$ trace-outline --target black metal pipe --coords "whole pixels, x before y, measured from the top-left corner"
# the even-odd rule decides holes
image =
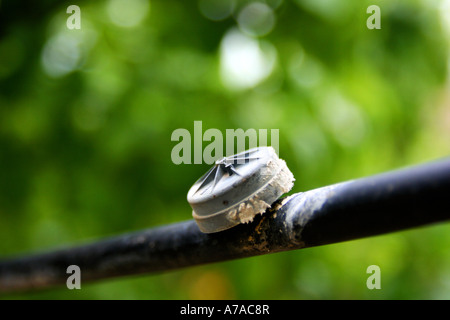
[[[68,276],[66,272],[68,266],[76,265],[81,268],[81,283],[108,278],[128,275],[161,272],[196,265],[327,244],[382,234],[443,221],[450,219],[450,158],[438,161],[299,193],[279,200],[265,213],[256,217],[252,223],[240,225],[228,230],[211,234],[202,234],[193,220],[118,236],[81,246],[0,261],[0,292],[7,292],[43,288],[65,284]]]

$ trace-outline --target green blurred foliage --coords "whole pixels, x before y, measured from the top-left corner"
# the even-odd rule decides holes
[[[173,165],[171,132],[182,127],[193,133],[194,120],[203,120],[203,129],[280,129],[280,154],[296,177],[293,193],[447,156],[450,151],[450,99],[449,64],[450,7],[446,1],[432,1],[268,0],[259,2],[226,0],[172,1],[123,0],[62,2],[54,0],[38,1],[0,1],[0,253],[5,257],[85,242],[112,235],[192,218],[186,195],[192,183],[210,167],[206,165]],[[82,286],[81,290],[56,289],[38,293],[14,295],[10,298],[123,299],[450,299],[450,226],[445,224],[321,247],[201,266],[162,274],[110,280]],[[227,46],[233,39],[251,48],[230,61],[240,67],[237,78],[227,76],[226,52],[240,48]],[[381,266],[381,290],[366,289],[366,267],[373,264]],[[81,30],[68,30],[66,9],[71,3],[81,7]],[[381,29],[368,30],[366,8],[374,3],[381,7]],[[245,69],[254,62],[258,77]]]

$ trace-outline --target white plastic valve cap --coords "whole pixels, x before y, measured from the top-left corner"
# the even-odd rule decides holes
[[[207,233],[219,232],[228,229],[241,223],[250,223],[256,215],[264,213],[281,195],[292,190],[294,178],[283,159],[279,159],[273,147],[258,147],[218,160],[213,167],[192,186],[187,195],[187,199],[193,210],[193,216],[202,232]]]

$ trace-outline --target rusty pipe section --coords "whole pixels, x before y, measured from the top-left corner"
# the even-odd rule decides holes
[[[84,245],[20,257],[0,260],[0,293],[46,288],[65,284],[68,277],[67,268],[71,265],[80,266],[82,283],[121,276],[162,272],[191,266],[334,243],[382,234],[449,220],[450,216],[450,158],[434,162],[324,187],[293,195],[277,201],[262,215],[258,215],[250,224],[242,224],[228,230],[211,234],[202,233],[194,220],[187,221],[117,236]]]

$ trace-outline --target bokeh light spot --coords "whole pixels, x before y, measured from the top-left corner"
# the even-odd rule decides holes
[[[52,77],[61,77],[75,70],[78,66],[82,56],[80,46],[79,38],[70,34],[57,34],[48,40],[42,52],[42,64],[46,73]]]
[[[147,0],[109,0],[107,7],[107,11],[110,18],[112,22],[118,26],[123,27],[134,27],[140,24],[147,15],[149,11],[150,7],[150,2]]]
[[[291,57],[288,67],[289,76],[294,83],[300,87],[305,88],[312,88],[318,86],[321,82],[323,78],[323,69],[321,65],[316,60],[311,57],[306,55],[302,48]]]
[[[199,8],[202,14],[207,18],[214,21],[218,21],[223,20],[230,16],[234,9],[235,5],[235,0],[199,0]]]
[[[275,15],[272,9],[267,5],[263,3],[257,2],[253,2],[248,5],[241,10],[237,18],[238,25],[243,32],[251,36],[263,36],[268,34],[273,28],[275,24]]]
[[[228,31],[222,41],[220,51],[221,70],[222,80],[227,87],[237,89],[244,89],[253,87],[269,76],[273,70],[277,59],[276,50],[270,43],[258,41],[242,33],[235,29]]]

